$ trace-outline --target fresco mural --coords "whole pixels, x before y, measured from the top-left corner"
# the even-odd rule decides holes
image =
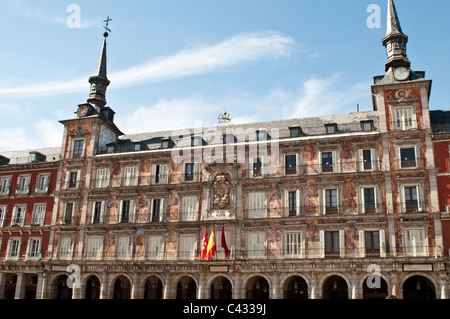
[[[168,259],[174,259],[177,257],[177,253],[178,239],[177,234],[175,230],[169,230],[166,234],[166,236],[164,240],[165,245],[164,246],[166,249],[166,255]]]
[[[114,194],[112,194],[109,199],[107,203],[107,222],[110,223],[117,223],[119,220],[119,206],[117,198],[118,197]]]
[[[169,192],[169,196],[167,206],[167,214],[169,218],[169,221],[178,221],[179,219],[179,199],[176,190],[172,190]]]
[[[281,193],[279,189],[278,188],[278,184],[276,183],[272,183],[269,187],[267,198],[267,204],[269,212],[269,216],[272,217],[281,217],[282,215],[282,202]]]
[[[345,255],[348,256],[354,256],[359,255],[359,233],[356,226],[357,222],[355,221],[349,221],[346,223],[345,232]]]
[[[352,178],[345,178],[344,181],[342,199],[343,206],[343,210],[345,214],[356,214],[358,213],[358,209],[356,200],[357,196],[357,192],[354,183],[354,179]]]
[[[312,174],[318,174],[319,172],[317,162],[316,149],[315,151],[316,145],[314,144],[306,144],[302,153],[302,167],[301,172],[303,175]]]
[[[142,195],[138,198],[137,205],[135,221],[137,223],[144,223],[149,222],[149,203],[145,195],[141,194]]]
[[[145,238],[144,233],[142,229],[138,229],[135,237],[134,244],[135,250],[134,255],[135,257],[134,258],[138,260],[144,260],[145,258]]]
[[[340,154],[341,158],[341,162],[342,172],[352,172],[356,171],[357,167],[356,158],[354,149],[353,145],[353,141],[348,140],[343,142]]]
[[[307,215],[318,215],[319,213],[319,196],[318,192],[317,183],[315,180],[307,180],[306,185],[304,197],[304,210]]]
[[[318,221],[308,221],[307,223],[306,221],[307,228],[306,226],[305,238],[306,256],[309,257],[320,257],[320,239],[319,230],[317,226]]]
[[[282,250],[282,234],[280,230],[280,224],[276,224],[271,226],[267,236],[268,254],[268,256],[275,257],[280,257],[283,255]]]
[[[112,231],[108,231],[105,236],[104,243],[104,257],[107,259],[113,259],[115,256],[115,236],[113,232]]]

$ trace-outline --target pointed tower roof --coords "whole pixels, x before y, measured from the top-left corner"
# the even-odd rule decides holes
[[[393,0],[388,0],[387,28],[387,32],[385,36],[382,41],[383,45],[386,49],[388,59],[385,67],[385,71],[389,71],[391,68],[395,68],[404,67],[409,69],[411,64],[407,57],[406,51],[406,46],[408,41],[408,37],[403,33],[395,6]]]
[[[106,90],[110,82],[107,77],[107,58],[106,49],[107,45],[106,38],[108,37],[108,33],[106,32],[103,34],[104,38],[98,62],[94,73],[89,79],[89,83],[91,84],[89,97],[88,97],[87,101],[93,104],[98,111],[106,105]]]
[[[388,0],[388,5],[387,26],[387,30],[386,37],[390,35],[399,34],[400,34],[404,35],[402,31],[395,6],[393,0]]]
[[[106,42],[106,38],[105,36],[103,43],[100,54],[96,69],[93,76],[98,76],[102,77],[107,78],[107,61],[106,48],[107,44]]]

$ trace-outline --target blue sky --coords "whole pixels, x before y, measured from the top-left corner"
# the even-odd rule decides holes
[[[0,116],[0,151],[61,146],[63,127],[58,121],[70,117],[87,98],[89,90],[88,77],[94,72],[103,39],[103,21],[109,14],[111,32],[108,38],[108,76],[111,82],[107,92],[108,105],[116,111],[115,122],[125,134],[211,125],[217,124],[217,115],[225,109],[232,114],[234,123],[263,121],[354,112],[358,103],[361,111],[372,109],[370,90],[373,76],[383,75],[386,55],[381,43],[386,31],[386,14],[387,0],[322,0],[241,0],[215,1],[211,0],[117,1],[5,0],[0,3]],[[450,1],[395,0],[404,33],[409,36],[408,54],[413,70],[426,71],[426,78],[433,80],[430,109],[449,109],[447,74],[450,70],[450,48],[448,16],[450,12]],[[367,19],[375,12],[366,12],[371,3],[380,7],[380,28],[368,28]],[[67,9],[73,3],[79,8],[80,25],[71,29],[68,23],[75,12]]]

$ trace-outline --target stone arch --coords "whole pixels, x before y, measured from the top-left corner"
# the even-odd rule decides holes
[[[209,295],[208,295],[210,299],[231,299],[233,295],[233,290],[235,287],[234,280],[226,274],[218,273],[220,274],[215,274],[209,278],[208,279],[207,283],[207,287],[209,291]],[[217,283],[216,281],[221,278],[225,279],[228,283],[225,282],[225,286],[223,287],[215,287],[214,291],[213,292],[212,286]]]
[[[189,274],[181,274],[174,278],[173,282],[174,288],[175,293],[174,298],[179,299],[198,299],[198,291],[199,285],[198,280],[195,275]]]
[[[162,299],[163,297],[163,293],[165,285],[165,282],[163,278],[158,274],[149,274],[143,278],[139,285],[143,290],[143,298],[146,299]]]
[[[339,284],[341,282],[345,282],[345,284],[347,291],[347,298],[350,299],[351,295],[351,289],[352,287],[351,282],[343,273],[337,272],[331,272],[322,277],[320,281],[319,280],[320,296],[321,299],[325,299],[327,297],[328,285],[329,283],[330,285],[330,279],[335,278],[338,284],[336,288],[339,292],[340,297],[345,297],[345,295],[343,291],[344,290],[344,286]]]
[[[50,298],[53,299],[72,299],[73,289],[67,286],[67,278],[69,277],[68,273],[64,272],[60,272],[56,274],[55,274],[51,280],[50,281]]]
[[[116,274],[111,280],[109,284],[112,295],[111,294],[112,299],[130,299],[132,295],[133,280],[131,278],[128,274],[122,273],[120,274]]]
[[[381,285],[380,288],[375,289],[374,292],[374,298],[379,299],[383,299],[388,296],[391,295],[392,289],[393,288],[391,282],[387,276],[380,272],[380,273],[376,274],[380,276],[380,282],[376,282],[376,278],[374,283],[377,284],[379,283]],[[360,298],[364,299],[364,288],[366,284],[366,280],[373,274],[371,273],[366,273],[366,274],[362,276],[358,284],[357,289],[361,290],[360,297]],[[383,287],[385,283],[386,286],[385,293]],[[377,298],[375,295],[377,295],[378,294]]]
[[[267,275],[260,273],[254,273],[249,275],[243,280],[244,284],[243,286],[245,290],[245,299],[270,299],[271,295],[271,290],[273,287],[272,281],[270,279]]]
[[[311,298],[311,284],[309,279],[304,274],[300,273],[290,273],[283,276],[280,281],[280,288],[282,289],[283,297],[284,299],[295,298],[306,299]],[[293,295],[288,291],[292,290],[290,286],[292,286],[292,281],[296,278],[300,278],[300,280],[304,282],[305,287],[302,285],[296,289],[300,291],[294,291],[294,296],[290,296]]]
[[[99,274],[95,273],[88,273],[82,276],[84,277],[81,279],[82,297],[84,299],[100,299],[101,292],[102,288],[102,284],[103,282],[102,278]],[[97,281],[98,282],[93,282],[93,280]]]
[[[428,296],[433,299],[440,298],[440,286],[439,284],[433,276],[427,273],[421,272],[413,272],[405,275],[399,280],[399,286],[401,293],[401,298],[405,299],[405,294],[404,287],[406,282],[410,279],[414,277],[426,279],[428,282],[432,284],[433,288],[434,296]]]

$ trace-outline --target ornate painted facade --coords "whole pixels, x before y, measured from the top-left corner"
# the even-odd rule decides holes
[[[185,298],[274,298],[318,299],[323,298],[383,299],[392,294],[400,298],[448,298],[448,276],[446,268],[436,165],[428,101],[431,85],[424,72],[412,71],[406,55],[407,36],[402,33],[393,1],[388,0],[389,23],[387,36],[382,40],[388,55],[385,75],[375,77],[372,88],[373,111],[235,125],[222,113],[218,127],[125,135],[114,124],[114,111],[106,105],[106,89],[109,84],[106,71],[106,33],[96,71],[90,79],[91,91],[87,102],[80,104],[75,115],[61,122],[64,126],[63,146],[56,176],[56,187],[47,253],[39,271],[38,298]],[[209,234],[214,228],[217,252],[210,261],[200,259],[204,230]],[[8,272],[28,271],[4,259],[0,276],[0,290]],[[223,236],[230,254],[227,258],[222,244]]]

